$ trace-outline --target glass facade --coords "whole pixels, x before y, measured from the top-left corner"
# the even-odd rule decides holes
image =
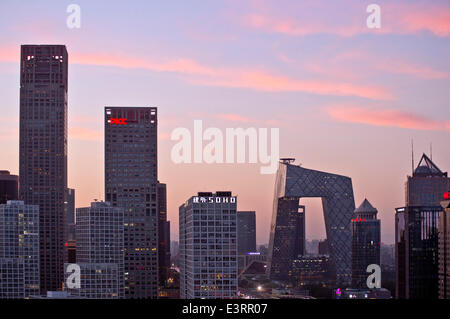
[[[0,299],[5,298],[29,298],[30,296],[39,294],[40,275],[39,266],[39,209],[37,205],[24,205],[24,201],[8,201],[7,204],[0,204]]]
[[[367,288],[367,284],[366,282],[368,274],[366,271],[368,266],[372,264],[380,265],[380,253],[381,237],[380,220],[377,219],[377,211],[366,198],[361,205],[355,210],[355,215],[351,222],[352,236],[352,288]]]
[[[76,296],[89,298],[106,299],[124,298],[124,211],[122,208],[112,207],[110,203],[104,202],[92,202],[91,207],[77,208],[76,221],[76,233],[77,251],[76,262],[80,266],[81,276],[81,289],[69,289],[70,293]],[[66,272],[66,276],[71,275]]]
[[[115,207],[124,208],[125,212],[124,218],[125,264],[125,297],[130,298],[156,298],[158,285],[158,223],[159,225],[157,190],[157,109],[152,107],[105,107],[105,199]],[[118,119],[125,119],[124,123],[114,121]]]
[[[440,204],[443,194],[450,189],[450,180],[446,172],[442,172],[424,153],[412,175],[407,178],[405,193],[406,206],[396,209],[395,223],[396,233],[395,251],[396,257],[396,297],[401,299],[430,298],[434,299],[438,297],[438,220],[443,210]]]
[[[268,264],[268,275],[273,279],[285,277],[284,270],[292,264],[292,258],[286,255],[285,240],[291,241],[296,237],[286,238],[285,231],[288,227],[289,213],[298,209],[298,200],[303,197],[321,197],[328,245],[329,249],[332,271],[335,271],[337,281],[350,284],[351,276],[351,232],[350,225],[355,206],[351,179],[347,177],[308,169],[287,163],[281,162],[277,171],[269,247]]]
[[[238,244],[238,255],[245,255],[251,252],[256,252],[256,213],[253,211],[237,211],[237,222]]]
[[[65,214],[64,205],[67,186],[67,140],[68,54],[65,45],[21,45],[20,99],[20,138],[19,171],[20,181],[19,198],[27,204],[38,205],[41,216],[39,228],[40,234],[40,261],[41,281],[40,286],[41,292],[60,290],[64,279],[63,270],[65,251]]]
[[[217,192],[216,194],[208,193],[201,193],[197,196],[192,197],[179,208],[180,268],[180,298],[185,299],[196,299],[200,298],[211,299],[224,299],[237,298],[237,275],[238,271],[237,264],[237,242],[236,215],[237,199],[228,192]]]

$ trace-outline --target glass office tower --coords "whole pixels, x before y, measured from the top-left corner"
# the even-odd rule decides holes
[[[408,176],[406,184],[406,207],[396,208],[395,225],[396,236],[395,240],[396,252],[396,299],[438,298],[438,221],[443,210],[440,201],[444,193],[450,189],[450,180],[446,172],[442,172],[424,153],[412,176]]]
[[[215,194],[207,192],[201,192],[192,197],[179,207],[180,268],[180,298],[185,299],[192,299],[203,298],[208,299],[237,298],[238,281],[237,256],[237,240],[236,217],[237,197],[230,192],[216,192]]]
[[[61,290],[63,281],[63,266],[65,255],[64,243],[65,237],[65,209],[64,205],[67,186],[67,140],[68,54],[65,45],[21,45],[20,85],[20,133],[19,160],[20,192],[19,197],[28,205],[39,205],[40,217],[39,225],[40,237],[40,264],[41,280],[40,287],[42,295],[49,291]]]
[[[366,271],[368,266],[372,264],[380,265],[380,246],[381,242],[380,225],[380,220],[377,219],[377,209],[373,207],[369,201],[366,198],[361,205],[355,210],[355,214],[351,224],[352,234],[352,288],[367,288],[366,280],[369,274]]]
[[[106,201],[111,202],[112,206],[124,208],[125,282],[125,298],[156,298],[158,285],[158,210],[157,187],[158,183],[157,172],[157,109],[153,107],[105,107],[105,193]]]

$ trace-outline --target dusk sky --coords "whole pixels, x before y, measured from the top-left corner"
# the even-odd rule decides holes
[[[352,177],[356,207],[366,198],[379,210],[383,242],[394,243],[394,209],[404,205],[404,184],[411,171],[411,142],[413,138],[416,165],[423,151],[429,155],[432,142],[433,160],[444,172],[450,170],[450,4],[449,0],[417,1],[295,0],[287,1],[17,1],[1,0],[0,5],[0,170],[19,171],[19,64],[21,44],[65,44],[69,54],[69,105],[68,186],[76,189],[76,207],[86,206],[95,198],[104,199],[104,172],[103,111],[105,106],[158,106],[158,156],[159,180],[168,184],[168,217],[171,222],[171,239],[178,240],[178,206],[199,191],[230,190],[237,195],[239,210],[255,210],[257,215],[257,243],[268,243],[275,175],[260,175],[260,164],[174,164],[169,153],[176,142],[170,139],[171,132],[179,126],[193,131],[193,120],[203,120],[203,127],[230,128],[280,128],[280,157],[293,157],[304,167]],[[306,204],[306,230],[308,239],[325,238],[320,199],[301,200]],[[371,2],[381,6],[381,29],[368,29],[366,8]],[[66,8],[73,2],[81,7],[81,28],[68,29]]]

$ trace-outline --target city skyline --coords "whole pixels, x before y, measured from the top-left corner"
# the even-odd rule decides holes
[[[241,164],[230,165],[184,164],[176,165],[170,161],[170,150],[175,142],[170,140],[170,132],[177,127],[192,128],[194,119],[202,119],[208,127],[280,127],[280,156],[293,156],[307,168],[335,172],[352,178],[356,203],[367,197],[379,211],[383,242],[394,243],[394,208],[404,206],[404,181],[411,172],[411,138],[414,142],[416,164],[422,153],[430,154],[429,147],[433,143],[433,161],[445,171],[449,170],[450,152],[447,148],[450,125],[445,120],[449,97],[448,90],[450,66],[448,62],[450,26],[444,18],[450,7],[442,0],[424,8],[423,1],[413,1],[410,7],[400,0],[394,9],[384,1],[379,1],[385,17],[379,34],[363,28],[366,15],[362,1],[345,1],[354,5],[348,13],[339,12],[338,22],[328,18],[339,9],[324,1],[317,2],[316,6],[287,4],[271,13],[274,3],[244,5],[242,17],[234,3],[209,4],[195,13],[185,4],[180,4],[189,18],[181,24],[178,12],[170,13],[171,5],[138,3],[134,6],[126,6],[122,3],[109,5],[108,14],[99,9],[101,2],[94,4],[79,0],[84,15],[79,31],[65,28],[66,5],[29,4],[32,14],[19,11],[24,5],[6,1],[0,7],[13,12],[2,21],[0,60],[0,93],[3,97],[0,142],[5,155],[0,162],[0,168],[18,175],[19,63],[20,44],[65,44],[69,52],[68,145],[69,177],[67,186],[77,191],[76,207],[88,206],[94,198],[104,199],[103,184],[103,106],[108,105],[156,106],[159,113],[159,179],[167,184],[168,217],[176,241],[178,232],[178,206],[195,191],[229,189],[239,197],[239,210],[255,210],[256,214],[258,244],[268,242],[275,175],[259,175],[259,165]],[[300,202],[306,206],[306,238],[324,238],[324,226],[318,201]],[[305,27],[310,22],[302,15],[290,15],[288,9],[307,9],[318,22]],[[406,18],[394,23],[395,9],[412,19],[425,21],[414,29]],[[153,21],[138,15],[133,22],[130,15],[140,10],[151,16],[157,8],[162,18]],[[178,22],[158,34],[152,28],[165,19]],[[19,18],[29,21],[29,25],[20,27],[12,21]],[[147,25],[146,34],[134,29],[139,23]],[[212,43],[209,54],[202,54],[202,50]],[[94,28],[94,19],[105,27]],[[210,25],[216,34],[203,31]],[[344,84],[342,92],[331,89]],[[437,49],[429,53],[426,46],[432,46]],[[193,21],[198,17],[204,18],[203,23]],[[126,39],[130,31],[137,36]],[[206,16],[211,12],[218,21]],[[436,21],[426,24],[427,17]],[[217,13],[225,7],[226,14]],[[181,179],[190,183],[176,183]],[[95,44],[102,45],[97,52]],[[405,50],[410,56],[402,56]]]

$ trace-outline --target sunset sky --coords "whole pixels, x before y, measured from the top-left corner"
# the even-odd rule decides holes
[[[21,44],[66,44],[69,55],[69,187],[76,189],[76,207],[86,206],[95,198],[104,199],[103,106],[158,106],[159,180],[168,184],[168,215],[172,225],[172,240],[178,239],[178,206],[199,191],[231,190],[237,195],[239,210],[255,210],[257,215],[257,243],[268,243],[275,175],[260,175],[260,164],[173,164],[169,154],[176,142],[170,140],[170,134],[177,127],[193,128],[193,120],[203,120],[203,127],[232,128],[280,128],[280,156],[295,158],[303,167],[345,175],[352,178],[357,207],[365,197],[378,209],[382,224],[382,240],[391,244],[394,240],[394,209],[404,205],[404,183],[411,172],[411,138],[414,142],[416,164],[423,152],[429,154],[431,142],[434,162],[444,171],[450,170],[450,4],[449,0],[407,1],[308,0],[276,1],[29,1],[1,0],[0,5],[0,167],[18,175],[19,153],[19,61]],[[306,204],[307,239],[325,238],[320,200],[310,199],[301,202]],[[81,6],[81,29],[68,29],[66,8],[71,2]],[[381,6],[381,29],[368,29],[366,8],[371,2]]]

